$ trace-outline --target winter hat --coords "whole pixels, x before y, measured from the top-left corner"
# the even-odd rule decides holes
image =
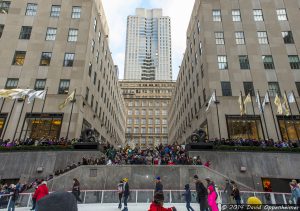
[[[37,204],[39,211],[54,211],[52,210],[59,211],[78,211],[77,204],[77,202],[73,194],[66,192],[56,192],[46,196],[38,201]]]
[[[164,202],[164,196],[162,191],[159,191],[155,193],[154,198],[154,202],[157,203]]]
[[[198,175],[194,175],[194,179],[198,179],[199,178]]]
[[[205,179],[206,181],[210,181],[211,180],[210,177],[206,177]]]
[[[191,189],[190,188],[189,184],[186,184],[185,186],[185,190]]]
[[[249,197],[247,201],[247,204],[250,205],[261,205],[262,203],[260,199],[256,197]]]
[[[157,178],[156,176],[156,180],[160,180],[161,179],[159,175]]]
[[[214,188],[211,184],[208,188],[211,192],[215,189]]]
[[[124,178],[123,180],[124,182],[128,182],[128,178]]]
[[[40,184],[42,185],[45,184],[43,185],[47,185],[47,183],[48,182],[44,181]]]

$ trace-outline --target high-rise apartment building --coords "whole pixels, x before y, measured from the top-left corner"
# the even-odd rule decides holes
[[[136,15],[132,16],[128,16],[127,21],[126,57],[125,60],[125,71],[124,80],[172,80],[172,67],[171,32],[171,23],[169,17],[163,16],[162,9],[152,9],[150,10],[139,8],[136,11]]]
[[[0,1],[0,75],[1,89],[24,88],[39,90],[48,89],[45,103],[41,99],[29,104],[19,100],[1,99],[0,133],[2,138],[6,139],[31,137],[37,139],[43,137],[53,139],[57,139],[61,137],[79,138],[82,130],[89,128],[93,129],[98,140],[108,141],[114,144],[121,144],[125,139],[125,105],[121,93],[117,76],[117,72],[112,59],[108,44],[108,28],[101,0],[80,0],[76,1],[68,0],[61,1],[51,0],[20,1],[16,0]],[[76,99],[71,120],[71,104],[59,111],[58,105],[64,101],[76,88]]]
[[[126,130],[126,144],[133,144],[143,148],[148,147],[153,147],[159,144],[168,144],[168,109],[175,83],[170,81],[127,81],[125,80],[120,82],[121,87],[126,106],[127,113]]]
[[[195,129],[203,128],[207,130],[209,138],[252,139],[258,140],[271,138],[275,140],[299,140],[300,134],[300,120],[299,109],[292,96],[293,92],[298,103],[300,91],[300,61],[299,57],[300,41],[299,27],[300,13],[300,1],[294,0],[278,0],[274,1],[254,0],[196,0],[187,33],[187,45],[172,99],[169,118],[169,139],[171,143],[176,141],[183,143]],[[285,93],[289,96],[290,105],[285,104],[285,108],[290,107],[289,112],[277,113],[278,97],[275,106],[274,102],[276,95],[281,99],[281,103],[286,102]],[[259,98],[262,106],[267,91],[271,100],[264,105],[264,114],[259,108]],[[216,102],[212,102],[210,108],[206,111],[210,97],[216,91]],[[246,114],[241,116],[240,111],[245,109],[244,103],[246,99]],[[246,97],[249,93],[252,103]]]

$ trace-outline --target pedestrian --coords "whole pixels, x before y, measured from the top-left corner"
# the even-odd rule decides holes
[[[295,202],[298,206],[300,211],[300,189],[297,184],[297,181],[296,180],[292,180],[292,182],[290,182],[291,194],[291,198],[290,200],[292,204],[295,204]]]
[[[149,209],[147,210],[150,211],[176,211],[176,208],[174,207],[169,208],[165,208],[163,207],[164,201],[164,195],[162,191],[159,191],[155,193],[153,202],[151,204]]]
[[[206,177],[206,179],[205,179],[207,183],[207,188],[209,188],[209,186],[213,186],[214,190],[216,189],[215,186],[214,182],[209,178],[211,177]]]
[[[35,210],[36,202],[36,197],[35,199],[33,195],[32,197],[32,208],[29,210]],[[38,186],[33,187],[35,188],[35,192],[37,190]]]
[[[241,203],[241,199],[240,192],[236,184],[234,184],[233,187],[232,195],[234,199],[235,200],[237,205],[240,205]]]
[[[72,193],[75,197],[76,199],[76,200],[82,203],[82,201],[80,197],[80,183],[75,177],[73,180],[74,184],[73,182]]]
[[[78,211],[77,204],[77,202],[75,198],[72,193],[64,192],[54,192],[56,193],[52,193],[44,197],[37,202],[38,210],[39,211]]]
[[[161,179],[158,175],[158,177],[156,177],[155,184],[156,182],[155,189],[155,193],[159,191],[162,191],[163,193],[163,185],[161,181]]]
[[[15,211],[15,204],[19,196],[19,191],[14,184],[11,184],[10,189],[10,195],[9,193],[10,198],[8,206],[8,211]]]
[[[218,206],[216,202],[217,196],[217,194],[213,186],[211,184],[208,188],[208,205],[210,206],[210,210],[213,211],[218,211]]]
[[[49,194],[49,191],[47,186],[47,182],[45,181],[43,181],[37,188],[33,196],[33,198],[37,199],[36,200],[36,204],[35,211],[38,211],[38,201]]]
[[[123,182],[121,179],[117,187],[119,199],[119,204],[118,208],[121,209],[122,208],[122,204],[123,190]]]
[[[195,210],[191,207],[190,203],[191,205],[191,198],[192,200],[191,192],[189,184],[186,184],[185,187],[185,193],[184,191],[183,195],[185,198],[186,205],[187,211],[193,211]]]
[[[198,176],[196,175],[194,175],[194,180],[196,188],[197,195],[197,199],[200,206],[200,210],[203,211],[208,211],[208,206],[207,197],[208,193],[206,188],[201,181],[200,181]]]
[[[130,194],[130,191],[128,182],[128,178],[124,178],[123,181],[123,189],[124,205],[124,209],[121,211],[128,211],[127,202],[128,198]]]
[[[232,204],[232,199],[233,183],[228,179],[226,179],[226,184],[224,190],[224,192],[226,196],[227,204]]]

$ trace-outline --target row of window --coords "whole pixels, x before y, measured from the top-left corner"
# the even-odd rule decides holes
[[[281,91],[278,82],[268,82],[268,87],[269,95],[273,97],[277,96],[275,95],[281,96]],[[227,81],[221,81],[221,85],[222,93],[223,96],[232,96],[231,83]],[[255,96],[255,90],[253,84],[253,82],[243,82],[244,90],[245,95],[251,94],[249,95],[254,96]],[[300,82],[295,82],[296,87],[299,95],[300,97]]]
[[[276,9],[277,19],[280,21],[284,21],[288,20],[288,18],[287,13],[285,8],[279,8],[281,9]],[[262,9],[253,9],[253,17],[254,21],[258,22],[259,21],[264,21],[264,18]],[[234,9],[231,11],[232,21],[234,22],[238,22],[242,21],[240,9]],[[212,17],[214,22],[221,22],[222,20],[221,10],[219,9],[216,9],[212,10]]]
[[[138,100],[134,102],[132,101],[128,102],[127,106],[129,107],[138,106],[144,106],[142,107],[146,106],[144,107],[149,106],[149,107],[154,106],[168,106],[168,102],[152,101],[138,101]]]
[[[154,128],[147,128],[147,129],[144,127],[143,126],[140,131],[140,128],[137,127],[133,128],[133,131],[132,128],[128,127],[130,128],[127,128],[126,133],[140,133],[144,134],[149,133],[151,134],[156,133],[156,134],[161,133],[168,133],[168,129],[167,127],[163,127],[162,129],[158,127]]]
[[[28,3],[26,7],[25,15],[28,16],[35,16],[37,13],[38,8],[38,4],[34,3]],[[0,14],[5,14],[9,13],[9,9],[11,4],[11,1],[1,1],[0,4]],[[59,17],[60,15],[61,9],[61,5],[52,5],[51,8],[50,13],[50,17]],[[81,15],[81,7],[79,6],[74,6],[72,7],[71,18],[74,19],[80,19]]]
[[[258,43],[263,45],[265,44],[269,44],[268,35],[266,31],[258,31],[257,33]],[[292,31],[282,31],[281,33],[283,40],[285,44],[293,44],[294,42]],[[235,40],[237,45],[245,45],[245,36],[243,31],[238,31],[236,32],[235,33]],[[224,32],[220,31],[216,32],[215,33],[215,40],[217,45],[224,45],[225,43]]]
[[[146,125],[147,121],[145,118],[140,119],[138,118],[133,119],[131,118],[127,118],[127,123],[128,125],[132,125],[133,123],[137,125],[137,124]],[[163,119],[161,120],[157,118],[156,120],[155,118],[155,124],[162,124],[166,125],[167,123],[167,119]],[[150,125],[154,124],[154,122],[152,118],[148,118],[148,125]]]
[[[12,65],[16,65],[21,66],[24,64],[26,55],[26,51],[15,51],[14,57],[12,63]],[[51,62],[52,54],[52,52],[42,52],[40,62],[40,66],[49,66]],[[75,54],[73,53],[65,53],[64,57],[63,66],[66,67],[72,67],[74,62]]]
[[[148,110],[148,112],[145,109],[142,109],[141,111],[137,109],[133,112],[133,110],[128,110],[128,115],[147,115],[147,112],[148,114],[149,115],[153,115],[153,110]],[[155,110],[155,115],[161,115],[159,114],[166,115],[167,115],[167,110],[166,110],[159,111],[161,110]]]
[[[262,56],[262,61],[264,65],[264,69],[275,69],[275,67],[272,55],[266,55]],[[300,60],[298,55],[288,55],[288,58],[291,70],[292,69],[300,69]],[[225,55],[219,55],[217,58],[218,65],[218,69],[221,70],[223,70],[228,69],[228,65],[227,56]],[[240,69],[250,69],[250,65],[248,55],[240,55],[238,56],[240,65]]]
[[[68,94],[69,91],[70,81],[69,79],[61,79],[59,84],[58,93],[59,94]],[[5,87],[7,89],[13,89],[18,87],[19,78],[8,78],[6,82]],[[36,79],[34,89],[37,90],[44,90],[46,85],[46,79]]]

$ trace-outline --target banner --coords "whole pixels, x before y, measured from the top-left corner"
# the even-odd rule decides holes
[[[209,100],[208,105],[206,109],[206,111],[208,111],[212,102],[216,102],[216,96],[215,91],[214,91],[211,96]]]
[[[75,99],[75,91],[73,91],[65,100],[64,102],[59,105],[59,110],[61,110],[72,101]]]

